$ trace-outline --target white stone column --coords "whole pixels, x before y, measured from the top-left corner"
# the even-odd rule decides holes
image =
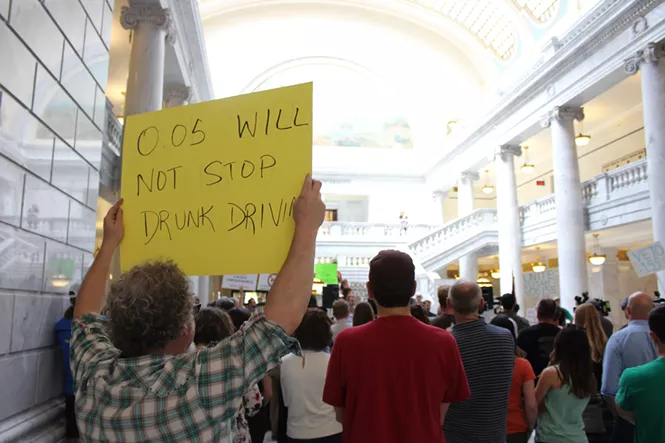
[[[198,279],[198,291],[197,295],[199,296],[202,306],[207,306],[211,298],[210,293],[210,277],[206,276],[199,276]]]
[[[125,105],[125,116],[155,111],[162,109],[164,77],[165,53],[165,48],[167,36],[171,42],[174,34],[170,32],[171,19],[169,10],[153,5],[146,5],[140,1],[130,0],[130,6],[122,7],[121,18],[121,23],[124,28],[132,31],[132,39]]]
[[[475,208],[473,188],[473,181],[479,179],[478,173],[466,172],[462,174],[458,183],[458,218],[461,218],[473,212]],[[460,278],[476,282],[478,274],[478,268],[477,257],[475,253],[471,253],[459,258]]]
[[[582,121],[584,117],[583,109],[576,107],[555,107],[542,121],[543,127],[551,127],[552,137],[552,148],[557,230],[558,264],[559,268],[561,305],[572,312],[575,305],[574,296],[580,296],[588,287],[586,257],[585,232],[586,223],[583,209],[582,192],[574,129],[574,120]]]
[[[631,74],[641,70],[643,115],[646,144],[647,169],[650,193],[651,210],[654,242],[659,240],[665,247],[665,42],[661,41],[657,43],[650,43],[644,50],[640,51],[633,57],[625,62],[625,70]],[[657,273],[660,294],[665,295],[665,270]]]
[[[181,84],[169,84],[164,87],[164,108],[170,108],[187,105],[189,103],[191,96],[191,88],[185,85]]]
[[[432,193],[432,223],[436,225],[443,225],[444,223],[443,201],[446,195],[446,193],[442,191],[436,191]]]
[[[524,291],[521,254],[522,246],[522,234],[517,192],[514,162],[514,158],[521,155],[521,146],[506,145],[499,148],[496,156],[497,186],[497,210],[499,239],[500,294],[512,293],[514,277],[516,298],[520,306],[524,307]]]

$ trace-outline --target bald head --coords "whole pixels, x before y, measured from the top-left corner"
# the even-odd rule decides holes
[[[644,292],[636,292],[629,297],[626,312],[630,320],[648,320],[650,312],[652,311],[654,306],[652,297]]]
[[[477,314],[481,306],[482,300],[482,292],[480,287],[474,282],[466,280],[460,280],[451,286],[448,296],[448,299],[453,309],[456,314],[464,315]]]

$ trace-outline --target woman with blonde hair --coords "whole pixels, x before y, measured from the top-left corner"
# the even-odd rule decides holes
[[[574,318],[575,326],[585,332],[591,352],[591,358],[593,366],[593,371],[597,386],[597,390],[595,394],[591,395],[590,400],[583,414],[583,418],[585,426],[585,431],[590,442],[605,441],[607,430],[607,425],[611,420],[611,416],[600,394],[600,390],[602,378],[603,357],[608,338],[602,326],[600,313],[596,307],[591,303],[583,303],[576,308]]]
[[[601,323],[600,314],[594,305],[590,303],[585,303],[577,307],[574,318],[575,325],[585,331],[591,350],[591,354],[594,367],[594,374],[598,383],[602,380],[602,364],[604,352],[608,339],[602,327]],[[597,387],[600,389],[600,385]]]

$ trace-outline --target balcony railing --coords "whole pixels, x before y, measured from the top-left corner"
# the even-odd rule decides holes
[[[384,247],[388,244],[407,245],[412,254],[418,258],[427,271],[437,269],[469,252],[486,253],[491,250],[495,251],[498,237],[497,211],[493,209],[479,209],[468,215],[441,226],[423,225],[409,225],[405,232],[401,224],[355,223],[324,223],[320,231],[318,241],[329,246],[367,243],[365,244]],[[597,230],[648,219],[650,215],[647,164],[645,159],[597,176],[582,184],[582,193],[587,223],[586,230]],[[555,196],[552,194],[529,203],[519,208],[524,247],[556,240],[557,234]],[[364,266],[370,253],[349,251],[348,247],[343,253],[337,254],[337,250],[326,249],[326,254],[345,259],[339,266]],[[347,252],[354,257],[346,257]]]
[[[410,244],[409,247],[412,252],[420,256],[428,256],[435,248],[438,250],[446,250],[453,247],[452,243],[458,243],[467,239],[478,235],[487,230],[496,231],[496,210],[492,209],[479,209],[464,217],[458,219],[434,230],[419,240]]]
[[[421,237],[436,229],[436,225],[417,224],[411,225],[376,223],[350,222],[326,222],[320,227],[318,241],[381,241],[388,240],[398,243],[405,243]]]

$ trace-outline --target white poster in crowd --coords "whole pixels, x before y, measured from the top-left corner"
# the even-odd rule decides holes
[[[275,280],[276,280],[277,274],[260,274],[258,278],[258,282],[257,289],[259,291],[270,291],[271,288]]]
[[[525,295],[530,297],[551,298],[559,297],[559,275],[558,268],[554,268],[540,273],[532,272],[524,273],[523,276]]]
[[[252,291],[256,290],[258,278],[258,274],[249,274],[245,275],[223,275],[222,288],[227,289],[238,290],[242,289],[246,291]]]
[[[528,308],[526,312],[526,318],[530,324],[530,325],[534,325],[538,323],[537,316],[537,312],[535,308]]]
[[[629,251],[628,256],[633,267],[638,276],[641,277],[652,274],[665,269],[665,250],[660,242],[658,241],[650,245],[637,249]]]

